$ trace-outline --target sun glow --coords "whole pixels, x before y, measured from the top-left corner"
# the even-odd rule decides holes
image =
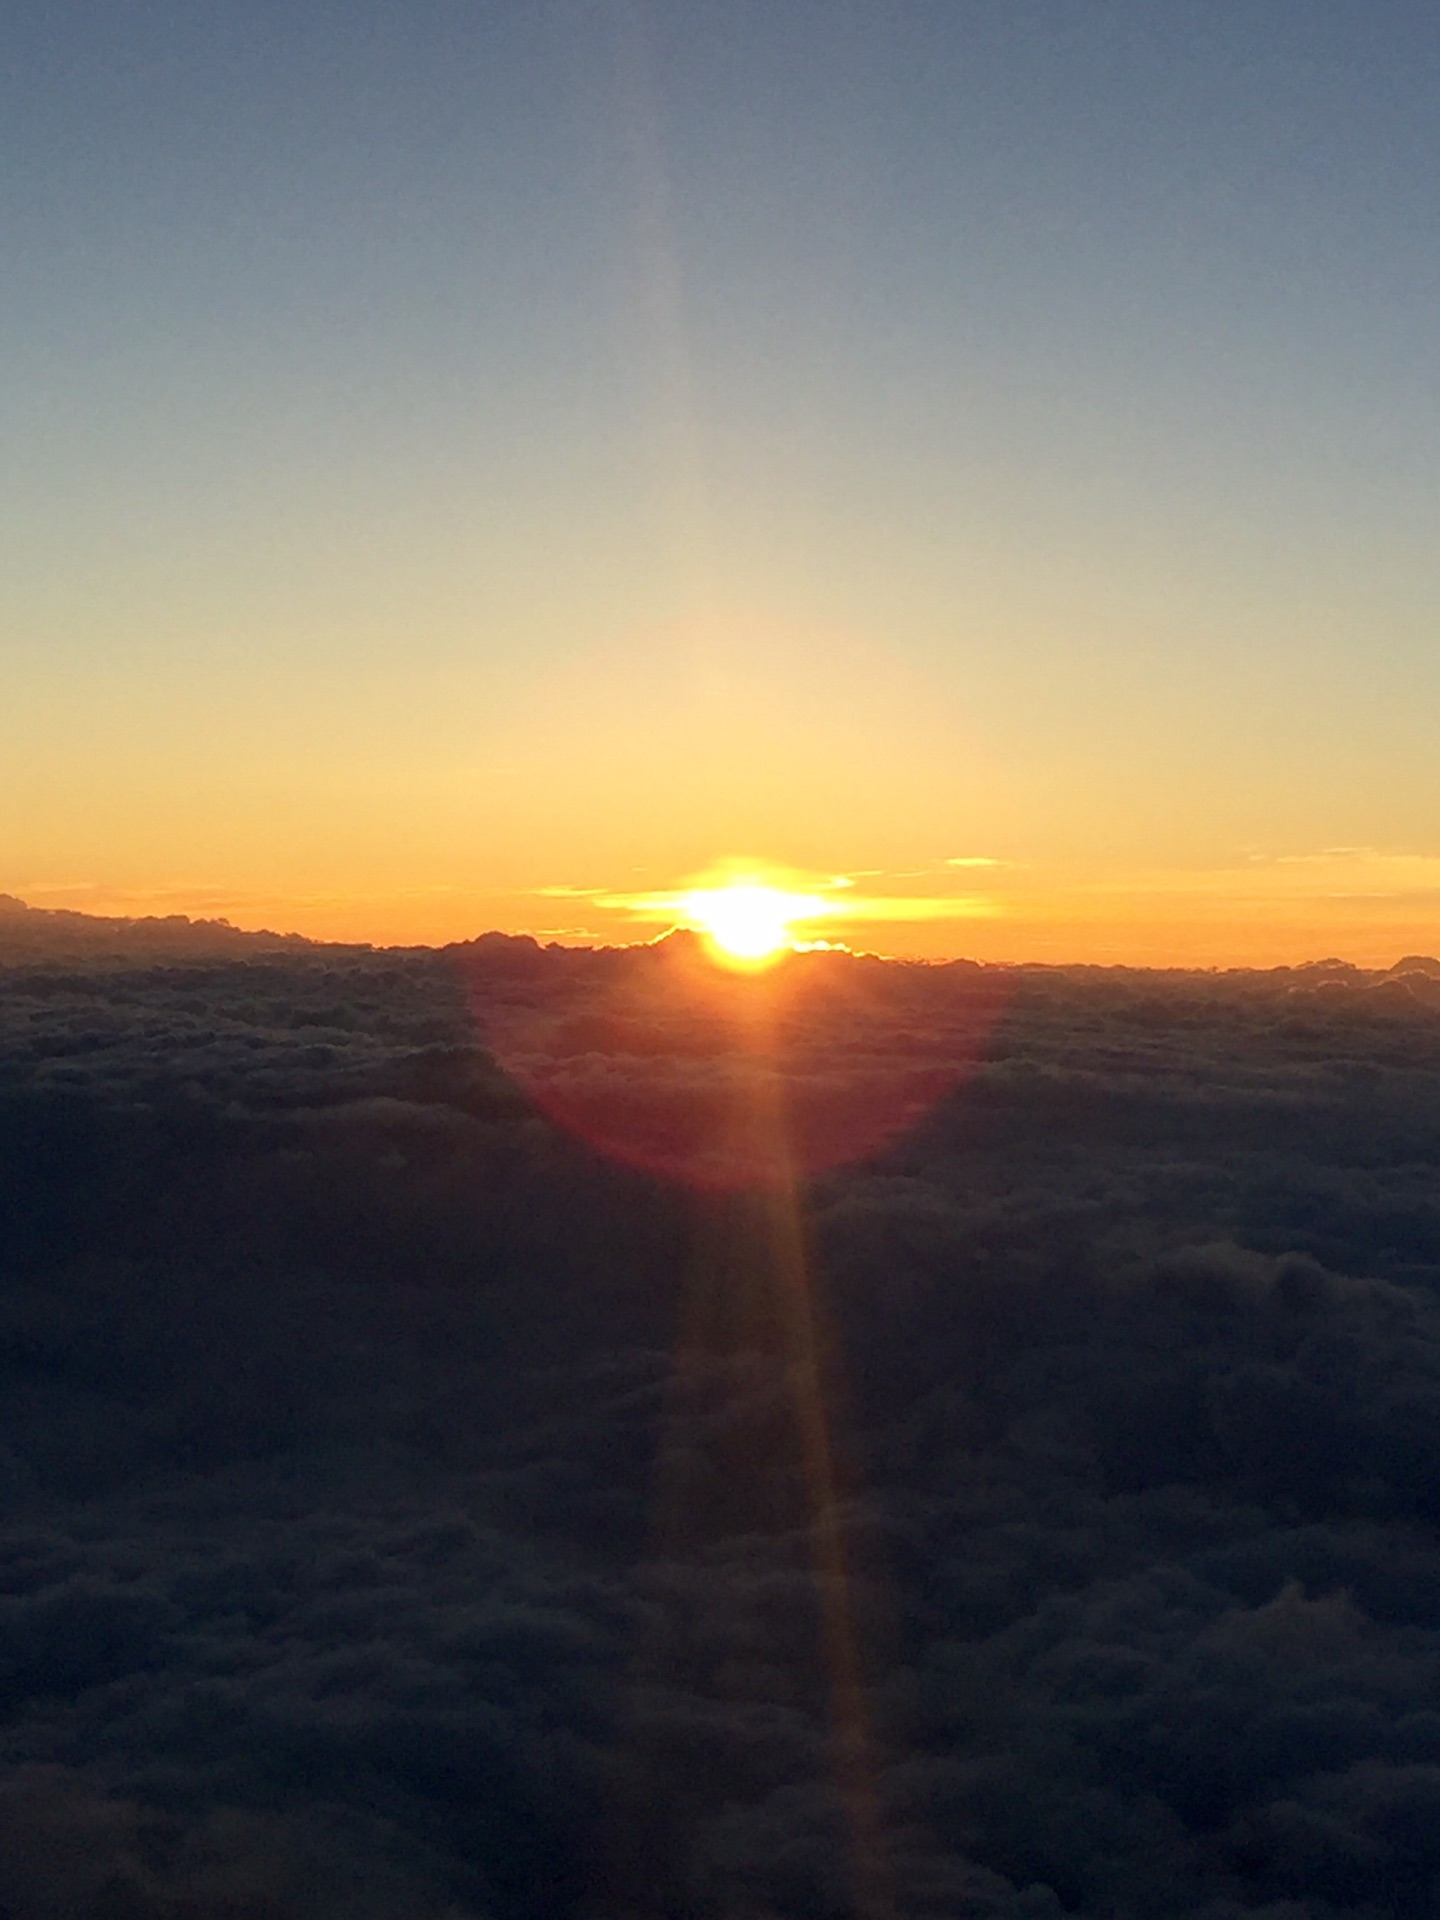
[[[754,881],[736,881],[724,886],[696,889],[684,895],[679,903],[687,924],[704,933],[715,956],[729,966],[755,970],[770,965],[794,946],[791,930],[795,922],[814,916],[821,903],[808,896],[790,893]]]

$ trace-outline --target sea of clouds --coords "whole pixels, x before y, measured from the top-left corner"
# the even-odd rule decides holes
[[[23,950],[0,939],[0,1909],[12,1920],[619,1920],[619,1916],[833,1917],[858,1914],[853,1811],[836,1766],[835,1679],[792,1344],[765,1283],[767,1212],[731,1180],[684,1181],[693,1145],[680,1088],[707,1114],[753,1037],[685,948],[579,955],[496,938],[433,954],[254,943],[219,930],[51,941],[27,915]],[[820,954],[797,961],[779,1019],[780,1096],[815,1114],[848,1103],[841,1155],[819,1121],[799,1192],[861,1685],[883,1900],[905,1920],[1431,1920],[1440,1880],[1440,965],[1226,974],[905,967]]]

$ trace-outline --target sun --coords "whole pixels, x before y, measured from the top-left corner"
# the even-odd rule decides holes
[[[711,888],[697,888],[683,897],[681,904],[688,924],[704,933],[716,958],[735,969],[756,970],[772,964],[793,947],[792,924],[814,912],[818,903],[807,896],[789,893],[758,882],[742,880]]]

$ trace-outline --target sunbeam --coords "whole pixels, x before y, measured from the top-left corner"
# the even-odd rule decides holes
[[[843,1366],[817,1291],[807,1245],[804,1206],[778,1063],[773,996],[760,990],[749,996],[745,1069],[732,1083],[736,1159],[769,1175],[746,1189],[695,1201],[693,1248],[658,1463],[655,1502],[655,1554],[663,1562],[705,1563],[721,1541],[757,1536],[788,1537],[799,1543],[815,1600],[814,1662],[821,1680],[832,1780],[844,1817],[851,1908],[858,1920],[890,1920],[893,1912],[852,1571],[845,1538],[845,1499],[835,1443]],[[657,1629],[637,1654],[637,1677],[653,1685],[681,1677],[714,1691],[720,1678],[680,1639]],[[704,1423],[700,1417],[718,1381],[738,1395],[758,1371],[762,1411],[749,1420]],[[779,1407],[764,1397],[765,1379],[778,1389]],[[636,1889],[628,1885],[625,1897],[633,1914]]]

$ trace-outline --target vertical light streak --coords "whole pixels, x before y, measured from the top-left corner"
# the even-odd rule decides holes
[[[672,209],[672,189],[664,151],[651,40],[640,0],[614,0],[613,11],[620,128],[632,189],[636,304],[642,335],[638,343],[652,381],[659,491],[667,510],[664,534],[682,596],[692,614],[710,615],[717,601],[711,523],[685,315],[683,284]]]
[[[744,1071],[736,1079],[734,1150],[741,1164],[768,1168],[770,1178],[747,1191],[698,1199],[694,1257],[686,1291],[657,1468],[656,1535],[661,1558],[704,1554],[736,1531],[788,1530],[799,1518],[816,1595],[832,1774],[848,1831],[851,1896],[856,1920],[894,1920],[850,1562],[842,1524],[841,1486],[832,1431],[839,1361],[814,1283],[784,1097],[769,983],[758,979],[742,998]],[[713,1439],[708,1458],[680,1443],[684,1424],[702,1402],[708,1371],[719,1358],[771,1353],[782,1371],[804,1505],[797,1517],[786,1494],[784,1458],[724,1457],[722,1441]],[[670,1650],[657,1643],[637,1663],[643,1679],[661,1680]]]
[[[749,1002],[760,1016],[752,1030],[751,1112],[761,1137],[755,1143],[775,1177],[758,1194],[763,1230],[758,1250],[780,1317],[805,1483],[809,1496],[812,1569],[818,1590],[824,1663],[830,1687],[832,1764],[850,1832],[853,1890],[858,1920],[890,1920],[893,1910],[885,1868],[879,1804],[848,1553],[842,1528],[830,1406],[837,1359],[824,1338],[808,1249],[770,1014],[774,1005],[762,986]]]
[[[679,620],[671,646],[690,682],[691,701],[702,712],[724,711],[732,701],[735,677],[734,638],[722,617],[728,596],[722,590],[704,442],[687,318],[683,272],[674,216],[671,173],[666,161],[654,40],[644,0],[612,0],[620,132],[632,197],[634,303],[639,337],[635,343],[649,391],[657,513],[657,548],[668,559]],[[721,842],[729,837],[730,783],[726,777],[729,755],[721,754],[713,790],[705,801],[700,837]],[[701,752],[712,763],[717,751],[712,743]]]

